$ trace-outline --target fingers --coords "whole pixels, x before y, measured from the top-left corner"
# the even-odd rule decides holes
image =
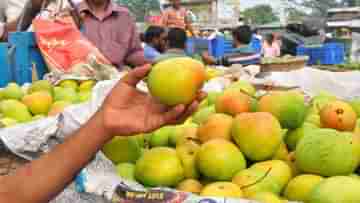
[[[151,65],[149,64],[136,68],[128,73],[121,81],[123,83],[125,83],[130,86],[136,87],[137,84],[144,78],[145,78],[151,69]]]
[[[206,98],[207,96],[207,94],[205,92],[201,91],[197,94],[196,101],[200,102]]]
[[[194,101],[194,102],[190,104],[187,108],[185,112],[178,120],[178,122],[182,123],[183,122],[189,117],[194,114],[197,110],[199,105],[199,102],[198,101]]]
[[[167,124],[175,123],[173,122],[179,119],[178,118],[182,116],[184,113],[186,109],[185,105],[178,105],[174,107],[170,109],[170,110],[163,114],[162,119],[162,125]]]

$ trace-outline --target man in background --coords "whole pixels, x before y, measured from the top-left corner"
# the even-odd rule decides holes
[[[78,10],[83,19],[82,18],[83,28],[83,34],[87,37],[89,41],[93,43],[110,61],[114,65],[120,70],[123,70],[124,65],[139,66],[149,63],[145,58],[139,35],[137,31],[135,22],[126,8],[116,5],[112,0],[85,0],[78,5]]]
[[[150,26],[146,31],[144,35],[145,46],[144,47],[144,54],[146,59],[152,61],[153,61],[158,57],[165,51],[166,47],[166,37],[167,37],[165,29],[161,27],[157,26]]]
[[[167,49],[164,54],[163,54],[158,57],[157,57],[155,61],[160,62],[158,61],[164,60],[170,58],[178,57],[182,57],[186,56],[186,51],[185,53],[187,38],[188,40],[185,30],[184,30],[180,28],[171,28],[168,33],[167,38]]]
[[[21,30],[26,30],[31,24],[33,19],[40,11],[44,0],[30,0],[27,5],[25,0],[0,0],[0,41],[6,41],[9,32],[15,31],[20,20],[21,12],[23,16],[22,26],[20,26]]]
[[[181,0],[170,0],[170,7],[166,8],[162,16],[163,25],[168,28],[178,28],[189,31],[193,36],[195,34],[194,33],[192,25],[192,21],[191,12],[186,9],[186,8],[181,6]]]
[[[20,15],[24,8],[27,1],[28,0],[1,0],[0,5],[1,10],[0,11],[0,21],[3,22],[10,22],[16,20]]]
[[[234,64],[248,65],[257,64],[260,62],[261,54],[256,52],[250,45],[252,34],[251,28],[245,25],[244,26],[240,26],[236,28],[232,31],[233,43],[234,48],[231,53],[224,56],[218,59],[216,59],[205,52],[202,57],[205,63],[212,65],[217,65],[230,66]]]

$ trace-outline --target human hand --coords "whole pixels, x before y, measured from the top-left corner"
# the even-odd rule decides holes
[[[208,52],[204,52],[201,54],[202,60],[203,60],[205,64],[210,65],[214,65],[216,62],[213,57],[210,56]]]
[[[106,99],[99,113],[102,116],[103,126],[106,132],[110,136],[124,136],[153,131],[167,124],[175,124],[185,120],[189,116],[196,110],[200,100],[204,98],[203,94],[199,93],[198,98],[191,104],[187,106],[183,105],[179,105],[171,107],[161,104],[154,98],[148,94],[137,89],[136,86],[148,73],[151,69],[151,65],[146,65],[141,67],[137,68],[130,72],[116,85]]]

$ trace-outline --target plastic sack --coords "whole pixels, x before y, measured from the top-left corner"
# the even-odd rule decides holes
[[[51,16],[46,18],[42,17],[36,18],[33,22],[33,26],[38,46],[50,71],[59,74],[73,74],[83,76],[91,77],[93,78],[101,72],[112,73],[116,71],[115,67],[112,66],[110,62],[90,41],[86,39],[78,29],[71,16],[65,14],[64,15],[55,17]],[[99,67],[92,65],[97,63]],[[102,79],[111,79],[106,77]]]

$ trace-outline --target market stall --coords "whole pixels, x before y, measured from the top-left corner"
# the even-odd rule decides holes
[[[144,190],[142,184],[134,182],[128,177],[121,177],[114,164],[119,164],[104,148],[106,156],[100,152],[92,163],[79,174],[74,183],[61,194],[54,202],[65,202],[70,200],[74,202],[106,202],[105,199],[116,202],[126,199],[131,202],[144,201],[189,202],[197,201],[218,202],[232,201],[242,203],[255,201],[241,200],[199,196],[164,188],[159,190]],[[27,160],[32,160],[37,158],[39,154],[46,153],[58,143],[75,131],[93,115],[117,80],[111,80],[98,83],[92,92],[92,99],[86,103],[66,108],[64,112],[56,116],[2,129],[0,133],[0,138],[6,147],[11,152]],[[254,76],[259,72],[253,69],[238,69],[242,71],[232,71],[230,76],[226,75],[212,79],[205,84],[204,89],[212,96],[214,91],[219,92],[229,89],[232,85],[234,78],[242,79],[239,84],[248,84],[252,83],[256,86],[264,85],[268,87],[284,87],[301,90],[306,96],[314,97],[323,91],[327,91],[341,99],[351,100],[360,94],[360,89],[356,84],[360,76],[360,72],[335,73],[308,68],[287,72],[274,72],[265,78],[259,79]],[[331,175],[317,168],[316,162],[312,162],[314,169],[309,169],[303,163],[299,163],[303,170],[316,170],[312,173],[325,176],[343,175],[348,172],[336,171]],[[261,185],[266,183],[261,181],[270,181],[272,176],[276,177],[275,172],[265,172],[265,176],[254,176],[254,181]],[[158,145],[154,140],[159,134],[160,130],[150,136],[150,150],[156,150]],[[5,168],[15,163],[25,163],[19,159],[10,158],[9,162],[5,162]],[[339,163],[318,160],[320,164],[328,164],[333,167],[340,165]],[[276,194],[280,194],[278,189],[266,188],[262,191],[272,191]],[[281,160],[285,163],[290,160],[286,156],[273,159]],[[244,149],[243,153],[248,161],[252,156]],[[251,189],[243,189],[247,195],[253,191],[252,186],[246,186]],[[144,90],[148,89],[146,83],[141,83],[139,88]],[[201,121],[199,129],[207,127],[206,121]],[[278,163],[271,158],[265,158],[269,164]],[[185,124],[172,129],[176,131],[190,124]],[[197,124],[199,115],[195,114],[192,119]],[[260,90],[257,95],[267,95],[266,91]],[[301,125],[302,121],[291,127],[296,129]],[[242,169],[244,174],[253,170],[251,169]],[[297,113],[293,112],[292,116],[299,117],[298,108]],[[198,136],[212,136],[207,133],[200,135],[198,130]],[[204,175],[208,171],[200,169],[200,173]],[[331,150],[326,153],[338,153]],[[211,102],[210,95],[206,102]],[[353,167],[350,167],[349,172],[353,172]],[[287,148],[293,147],[289,142]],[[219,174],[215,172],[214,179]],[[136,180],[142,182],[137,176]],[[251,185],[252,181],[245,183]],[[284,184],[282,190],[286,191]],[[290,197],[292,195],[281,193]],[[253,90],[245,88],[245,91]],[[263,98],[259,97],[260,103]],[[12,171],[9,167],[7,171]],[[238,176],[242,176],[240,171]],[[241,197],[246,199],[246,195]],[[292,136],[291,132],[288,136]]]
[[[153,203],[157,202],[170,203],[190,202],[209,203],[286,203],[304,202],[315,203],[340,203],[359,202],[360,132],[360,71],[334,72],[307,65],[329,64],[340,69],[351,66],[344,64],[344,46],[337,44],[325,44],[320,46],[298,47],[299,56],[286,56],[271,58],[263,58],[259,64],[244,66],[237,64],[230,67],[216,66],[207,66],[189,57],[179,57],[165,60],[152,65],[152,69],[146,78],[132,88],[144,94],[149,94],[167,109],[178,104],[188,105],[195,100],[199,91],[205,91],[207,95],[196,110],[187,120],[177,124],[167,125],[152,132],[124,137],[116,136],[96,154],[91,162],[78,173],[70,185],[51,202],[58,203],[104,203],[108,202]],[[34,24],[36,33],[14,33],[10,38],[10,44],[0,48],[11,53],[1,55],[8,79],[0,91],[0,175],[11,174],[16,169],[48,153],[85,125],[99,109],[115,86],[129,72],[116,70],[97,48],[87,41],[70,21],[63,20],[51,22],[38,20]],[[221,57],[233,51],[232,41],[220,36],[212,39],[190,38],[187,51],[197,55],[206,49],[214,57]],[[58,39],[59,35],[67,40]],[[46,65],[49,71],[44,71]]]

